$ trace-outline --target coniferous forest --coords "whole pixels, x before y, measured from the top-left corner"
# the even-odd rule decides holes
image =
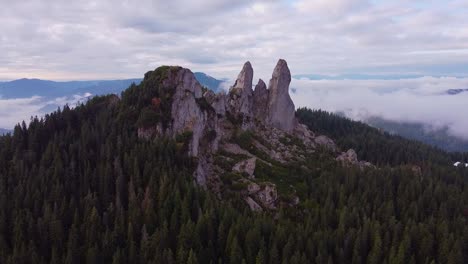
[[[153,96],[143,85],[133,85],[118,98],[112,95],[96,97],[72,109],[67,106],[41,119],[33,118],[30,123],[16,126],[12,134],[0,137],[0,263],[12,264],[33,263],[299,263],[407,263],[422,264],[439,263],[462,264],[468,262],[468,169],[452,167],[452,160],[467,158],[460,153],[450,154],[423,144],[382,133],[363,124],[321,111],[299,109],[296,116],[312,130],[331,136],[342,149],[353,147],[362,158],[378,166],[364,170],[341,166],[332,160],[316,160],[317,170],[307,174],[292,175],[302,186],[300,203],[294,207],[285,207],[274,211],[255,213],[235,197],[220,199],[210,192],[197,187],[191,178],[196,160],[187,156],[183,142],[162,138],[144,141],[137,138],[137,123],[145,121],[140,115]]]

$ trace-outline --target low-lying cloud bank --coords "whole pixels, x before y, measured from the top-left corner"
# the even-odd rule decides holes
[[[292,97],[297,107],[306,106],[310,108],[327,110],[333,112],[343,112],[352,119],[365,121],[368,117],[378,116],[388,120],[403,122],[415,122],[427,124],[429,128],[439,129],[447,126],[449,134],[468,140],[468,93],[462,93],[455,95],[450,95],[445,92],[450,89],[468,88],[468,78],[458,78],[448,77],[444,78],[424,77],[415,79],[393,80],[319,80],[293,79],[291,85]]]
[[[62,107],[67,104],[71,107],[75,107],[77,103],[86,101],[90,94],[75,95],[68,97],[60,97],[52,99],[39,96],[33,96],[29,98],[3,99],[0,96],[0,128],[10,129],[24,120],[28,122],[32,116],[36,116],[41,117],[48,113],[55,111],[58,107]]]
[[[396,80],[321,80],[293,79],[291,85],[291,95],[297,108],[304,106],[315,109],[321,109],[333,112],[343,112],[352,119],[364,121],[368,118],[377,116],[391,121],[423,123],[430,129],[448,128],[448,133],[457,137],[468,140],[468,92],[451,95],[447,94],[447,90],[468,88],[468,78],[458,78],[448,77],[444,78],[428,77],[421,78]],[[74,106],[79,102],[85,101],[91,94],[81,94],[68,97],[62,97],[51,99],[37,96],[19,99],[0,99],[0,127],[9,129],[23,120],[29,121],[31,116],[42,116],[66,104]],[[222,83],[222,88],[226,90],[233,83],[229,82]]]

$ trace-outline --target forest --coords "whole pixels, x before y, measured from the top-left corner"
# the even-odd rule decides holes
[[[136,131],[139,124],[148,122],[148,118],[139,114],[147,111],[155,92],[160,96],[164,91],[150,88],[158,83],[143,82],[123,91],[121,100],[115,96],[98,96],[72,109],[67,106],[42,118],[32,118],[28,125],[24,122],[16,126],[13,133],[0,137],[0,263],[12,264],[33,263],[242,263],[401,263],[422,264],[439,263],[462,264],[468,262],[468,169],[451,167],[452,160],[467,158],[466,154],[446,152],[423,144],[387,134],[361,123],[319,110],[298,109],[296,117],[313,131],[330,136],[343,149],[354,148],[361,159],[372,162],[377,168],[363,169],[341,166],[335,162],[320,162],[320,169],[307,175],[301,174],[293,179],[303,186],[301,201],[296,207],[282,207],[275,211],[255,213],[236,197],[221,199],[197,186],[191,177],[196,161],[187,156],[181,143],[169,138],[158,138],[148,141],[138,139]],[[150,114],[149,120],[157,119],[166,122],[166,112]],[[416,165],[422,170],[413,171]]]

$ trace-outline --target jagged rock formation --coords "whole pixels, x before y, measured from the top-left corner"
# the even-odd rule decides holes
[[[238,186],[233,188],[243,193],[245,201],[253,211],[274,210],[280,203],[293,206],[300,201],[293,188],[287,202],[282,200],[275,183],[265,179],[265,171],[274,170],[280,166],[286,166],[291,163],[306,163],[308,157],[314,154],[318,145],[336,154],[338,149],[332,139],[322,135],[316,135],[304,125],[299,124],[295,116],[295,107],[289,95],[289,85],[291,81],[291,74],[286,62],[280,59],[275,68],[268,88],[261,78],[252,90],[253,70],[249,61],[245,63],[235,83],[228,93],[215,93],[209,90],[205,92],[190,70],[179,67],[170,67],[154,71],[161,75],[153,78],[150,74],[144,78],[160,80],[161,88],[170,92],[170,117],[166,125],[158,122],[149,126],[139,127],[138,134],[139,138],[149,139],[154,136],[166,136],[173,137],[186,147],[189,155],[197,158],[197,167],[194,173],[195,181],[200,185],[213,191],[220,196],[229,190],[225,185]],[[365,165],[358,161],[354,151],[350,150],[337,158],[338,161],[349,164]],[[160,99],[155,98],[153,103],[159,107]],[[264,176],[259,180],[256,175],[257,171]]]

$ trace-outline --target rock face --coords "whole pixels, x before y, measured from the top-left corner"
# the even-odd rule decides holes
[[[217,115],[224,116],[226,112],[226,96],[224,92],[223,92],[216,94],[212,91],[208,89],[203,96],[206,100],[213,108],[215,111]]]
[[[267,122],[272,126],[288,132],[292,131],[295,125],[295,107],[293,102],[289,95],[289,85],[291,81],[291,73],[285,60],[280,59],[275,68],[271,79],[269,85],[268,115]]]
[[[202,97],[202,88],[191,71],[187,69],[181,68],[176,71],[168,71],[168,76],[163,82],[163,87],[175,87],[175,92],[173,96],[171,109],[172,119],[172,124],[169,133],[172,135],[177,135],[190,130],[193,133],[191,142],[189,148],[189,154],[193,156],[198,156],[199,148],[199,143],[206,125],[207,116],[203,112],[195,100]]]

